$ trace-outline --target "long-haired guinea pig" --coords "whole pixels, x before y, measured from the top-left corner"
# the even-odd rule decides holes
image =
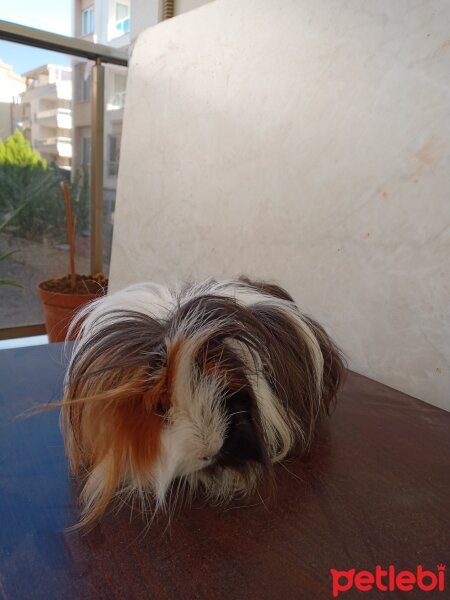
[[[340,352],[321,326],[301,313],[288,293],[276,285],[242,279],[232,281],[208,281],[174,290],[152,283],[137,284],[95,301],[82,310],[78,318],[79,331],[66,377],[61,424],[71,471],[85,483],[81,495],[83,510],[80,526],[92,525],[103,513],[113,497],[127,498],[136,495],[152,515],[167,507],[169,499],[199,495],[216,502],[226,502],[237,496],[250,496],[260,484],[273,476],[273,466],[295,450],[299,455],[308,449],[320,416],[328,412],[342,379],[344,367]]]

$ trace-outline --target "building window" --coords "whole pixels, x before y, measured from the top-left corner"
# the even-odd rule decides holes
[[[91,98],[91,77],[90,73],[87,77],[83,76],[82,78],[81,91],[81,101],[84,102],[89,102]]]
[[[81,149],[81,164],[84,166],[90,165],[91,161],[91,138],[89,137],[84,137],[82,138]]]
[[[123,73],[114,73],[114,93],[120,93],[125,91],[126,89],[127,75]]]
[[[82,11],[82,18],[81,35],[84,36],[90,34],[94,32],[94,7],[92,6]]]
[[[121,3],[116,3],[115,7],[116,13],[116,30],[122,34],[126,33],[130,31],[130,25],[129,6],[125,4]]]
[[[118,172],[119,159],[120,153],[120,134],[108,135],[108,176],[117,176]]]
[[[129,16],[129,6],[125,4],[121,3],[116,3],[116,21],[119,21]]]
[[[126,75],[121,73],[114,73],[113,86],[113,93],[109,99],[107,106],[107,110],[114,110],[119,109],[124,107],[125,98],[126,82]]]

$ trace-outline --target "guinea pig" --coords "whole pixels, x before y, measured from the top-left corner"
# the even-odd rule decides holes
[[[137,284],[97,300],[82,309],[72,326],[79,328],[67,372],[61,414],[61,426],[71,472],[83,482],[81,497],[83,511],[79,526],[90,526],[99,519],[112,499],[137,496],[146,511],[154,515],[168,508],[170,502],[199,495],[214,502],[228,502],[238,496],[252,496],[263,482],[271,480],[275,463],[294,453],[301,455],[309,449],[319,419],[329,411],[343,378],[344,364],[341,352],[319,324],[299,311],[292,297],[278,285],[241,278],[227,281],[210,280],[173,289],[154,283]]]

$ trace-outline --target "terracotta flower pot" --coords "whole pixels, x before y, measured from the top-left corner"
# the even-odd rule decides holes
[[[106,294],[108,281],[102,274],[91,276],[76,275],[76,292],[72,294],[69,276],[44,281],[38,284],[38,294],[43,305],[46,329],[50,342],[61,342],[65,340],[69,326],[74,316],[82,306]],[[74,339],[77,329],[72,332],[71,337],[66,339]],[[81,291],[86,293],[77,293]]]
[[[60,342],[65,341],[69,325],[79,308],[98,297],[98,294],[72,294],[52,292],[43,289],[39,283],[38,288],[39,296],[43,304],[46,329],[50,342]],[[74,339],[75,333],[68,339]]]

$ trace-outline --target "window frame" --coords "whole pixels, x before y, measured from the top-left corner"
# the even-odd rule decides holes
[[[81,15],[81,36],[86,36],[94,33],[94,6],[92,5],[82,10]]]

